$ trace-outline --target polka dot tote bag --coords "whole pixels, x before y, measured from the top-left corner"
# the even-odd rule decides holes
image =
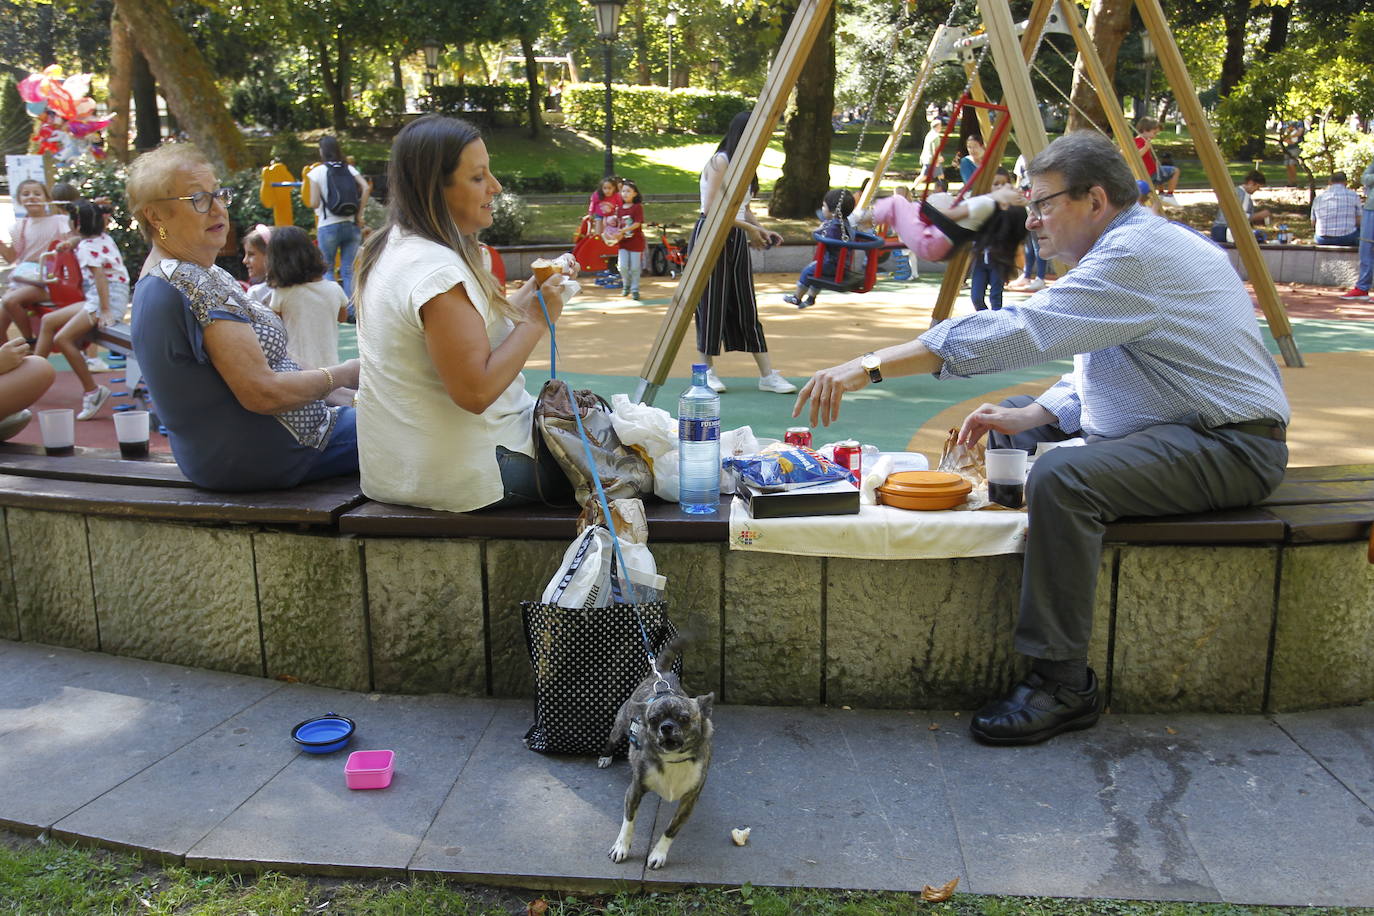
[[[525,602],[521,604],[524,629],[535,681],[535,721],[524,738],[527,747],[537,752],[585,755],[601,755],[620,707],[651,670],[645,640],[655,655],[678,632],[668,617],[665,601],[645,603],[616,602],[601,608],[568,608],[549,603]],[[624,756],[627,751],[624,738],[615,755]],[[672,669],[681,677],[681,656]]]

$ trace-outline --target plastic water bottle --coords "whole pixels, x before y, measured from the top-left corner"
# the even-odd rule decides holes
[[[679,470],[680,482],[679,501],[682,511],[695,514],[715,512],[719,504],[721,463],[720,458],[720,397],[706,385],[708,366],[695,363],[692,367],[692,384],[681,396],[679,402]]]

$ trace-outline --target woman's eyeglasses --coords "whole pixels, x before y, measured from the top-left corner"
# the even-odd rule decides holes
[[[211,209],[213,201],[217,199],[227,207],[232,201],[235,193],[229,188],[221,188],[215,191],[200,191],[190,196],[162,198],[157,201],[190,201],[194,210],[199,213],[208,213]]]
[[[1037,199],[1027,201],[1027,210],[1031,217],[1037,220],[1043,220],[1045,213],[1044,204],[1056,197],[1069,193],[1073,189],[1065,189]]]

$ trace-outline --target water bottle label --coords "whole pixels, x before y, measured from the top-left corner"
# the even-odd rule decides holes
[[[719,418],[703,418],[699,419],[679,418],[679,440],[688,442],[717,441],[719,437]]]

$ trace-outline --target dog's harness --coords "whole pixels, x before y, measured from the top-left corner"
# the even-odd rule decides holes
[[[655,692],[646,705],[644,714],[646,718],[653,704],[664,697],[673,695],[672,687],[658,670],[655,663],[654,672],[657,676],[654,686]],[[644,726],[640,716],[636,716],[630,721],[628,739],[630,744],[636,748],[640,747],[639,738]]]

